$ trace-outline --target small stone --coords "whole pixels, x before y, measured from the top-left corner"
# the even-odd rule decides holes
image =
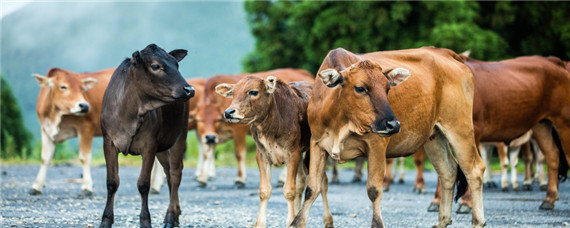
[[[357,215],[355,214],[350,214],[349,216],[353,218],[357,217]]]
[[[91,227],[90,228],[95,226],[92,224],[87,224],[87,227]]]
[[[562,226],[570,226],[570,223],[566,222],[561,223],[564,225]]]
[[[215,201],[214,203],[215,205],[219,205],[221,203],[219,201]]]

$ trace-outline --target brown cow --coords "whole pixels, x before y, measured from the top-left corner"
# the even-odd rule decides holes
[[[271,165],[278,165],[287,164],[287,177],[282,191],[288,203],[287,227],[291,223],[301,204],[302,194],[306,184],[306,166],[301,162],[303,153],[309,150],[310,131],[308,123],[306,110],[310,98],[313,82],[291,82],[287,84],[273,76],[269,76],[265,80],[256,76],[249,76],[234,84],[221,84],[216,87],[217,92],[226,97],[233,97],[233,101],[224,113],[224,118],[230,122],[249,125],[257,146],[256,157],[260,172],[260,185],[259,189],[260,201],[260,208],[255,227],[266,227],[266,214],[267,204],[271,194]],[[325,203],[325,217],[332,219],[326,200],[326,195],[322,195]]]
[[[443,180],[445,207],[441,207],[437,228],[451,224],[451,207],[456,178],[459,177],[458,196],[462,194],[466,187],[465,179],[469,182],[474,198],[474,211],[472,221],[473,227],[481,227],[485,224],[482,196],[482,175],[485,167],[478,154],[474,139],[472,122],[473,76],[457,54],[447,49],[426,48],[358,54],[339,48],[329,52],[319,70],[308,109],[308,117],[312,135],[311,144],[309,176],[305,199],[302,208],[292,223],[291,227],[304,227],[310,208],[322,189],[326,174],[324,170],[327,154],[339,161],[344,162],[358,156],[367,156],[368,160],[367,192],[373,206],[372,227],[383,227],[380,209],[385,162],[386,158],[405,156],[411,155],[423,146],[433,162],[438,174]],[[457,161],[452,156],[448,142],[454,150]]]
[[[255,75],[263,78],[272,75],[285,82],[298,81],[313,81],[313,75],[307,71],[300,69],[293,69],[288,68],[284,69],[279,69],[263,72],[247,74],[227,75],[217,75],[207,80],[204,89],[204,96],[202,100],[198,102],[197,114],[196,118],[197,122],[197,130],[204,148],[204,164],[197,179],[201,186],[205,186],[212,174],[208,175],[208,169],[213,172],[215,145],[224,142],[233,138],[235,147],[235,153],[238,163],[238,170],[235,183],[236,187],[241,188],[245,187],[246,171],[245,165],[246,145],[246,136],[249,130],[249,126],[224,122],[223,117],[224,110],[231,104],[232,99],[221,96],[215,92],[215,86],[224,83],[235,84],[241,79],[249,75]]]
[[[90,172],[91,152],[93,137],[102,135],[100,125],[101,105],[105,89],[115,68],[91,73],[82,73],[78,74],[70,71],[57,68],[51,68],[45,77],[34,73],[34,76],[42,87],[39,93],[36,110],[41,126],[41,134],[42,148],[41,152],[42,162],[37,178],[30,191],[32,195],[41,194],[45,181],[48,166],[55,152],[55,143],[59,143],[73,137],[79,137],[79,158],[83,166],[83,177],[80,196],[92,196],[93,184]]]
[[[186,145],[187,128],[189,108],[187,100],[194,95],[194,90],[183,78],[178,70],[178,64],[187,54],[186,50],[177,49],[167,53],[161,48],[151,43],[143,50],[134,52],[131,59],[124,60],[114,73],[104,95],[101,118],[101,124],[104,141],[104,149],[107,171],[107,186],[108,196],[100,227],[111,227],[114,221],[114,197],[119,185],[118,166],[118,154],[142,155],[143,162],[137,186],[142,200],[140,227],[151,227],[151,219],[148,207],[148,195],[150,188],[150,178],[151,170],[156,156],[162,165],[166,174],[170,192],[170,203],[164,221],[166,227],[178,226],[180,211],[178,192],[182,174],[183,165],[182,160]]]
[[[558,197],[558,178],[565,179],[569,164],[565,161],[570,161],[570,75],[562,61],[555,57],[527,56],[495,62],[486,62],[468,58],[465,63],[473,73],[475,78],[475,90],[473,119],[475,134],[477,142],[504,142],[508,144],[513,140],[532,130],[538,144],[545,157],[548,169],[548,180],[546,197],[539,208],[545,210],[550,210],[554,208],[554,204]],[[469,194],[466,195],[460,204],[470,206]],[[553,129],[560,138],[561,145],[557,145],[556,141],[553,136]],[[432,205],[438,205],[439,199],[436,191],[436,198],[432,201]]]

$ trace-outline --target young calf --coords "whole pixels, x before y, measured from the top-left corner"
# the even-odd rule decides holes
[[[178,219],[180,212],[178,193],[183,167],[182,159],[186,146],[187,127],[189,108],[187,100],[194,95],[194,89],[188,85],[178,70],[178,64],[187,54],[186,50],[177,49],[168,53],[156,45],[151,44],[141,51],[134,52],[131,59],[124,60],[114,73],[104,95],[101,119],[101,124],[104,140],[104,152],[107,170],[107,187],[108,195],[105,209],[100,227],[111,227],[114,221],[113,203],[115,194],[119,186],[118,165],[118,154],[142,155],[143,162],[137,186],[142,200],[142,204],[140,216],[140,227],[151,227],[151,220],[148,205],[148,195],[150,187],[150,176],[155,157],[160,161],[166,174],[170,192],[170,203],[164,221],[166,227],[178,226]]]
[[[222,83],[216,87],[216,92],[226,97],[234,97],[231,105],[225,110],[224,117],[228,122],[250,125],[251,132],[257,146],[256,157],[260,172],[260,206],[259,213],[256,223],[256,227],[266,227],[266,207],[271,194],[271,176],[270,169],[271,165],[279,165],[287,163],[287,176],[283,190],[284,195],[288,203],[288,209],[287,226],[291,223],[300,206],[302,195],[306,182],[306,168],[301,160],[302,153],[309,150],[310,132],[306,112],[312,88],[313,82],[293,82],[286,84],[273,76],[269,76],[265,80],[256,76],[248,76],[234,85]],[[325,215],[332,218],[327,206],[325,203]]]

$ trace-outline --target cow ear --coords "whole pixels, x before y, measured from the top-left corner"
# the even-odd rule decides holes
[[[142,59],[140,55],[140,52],[139,51],[135,51],[132,55],[131,61],[130,61],[132,65],[136,67],[140,66],[141,63],[142,65]]]
[[[265,84],[267,91],[267,93],[271,94],[275,91],[277,82],[277,78],[274,76],[268,76],[265,80]]]
[[[232,98],[233,96],[233,94],[234,84],[230,84],[222,83],[224,84],[220,84],[215,87],[215,91],[219,94],[225,97]]]
[[[89,78],[83,79],[82,82],[83,86],[82,87],[83,91],[86,91],[92,88],[97,84],[98,80],[90,77]]]
[[[332,68],[328,68],[328,69],[323,70],[318,74],[321,79],[326,86],[330,88],[333,88],[337,86],[342,84],[344,80],[343,81],[343,76],[337,70]]]
[[[386,77],[388,78],[391,87],[395,86],[401,83],[406,80],[407,80],[410,75],[410,71],[404,68],[396,68],[386,73]]]
[[[186,55],[187,57],[187,50],[181,49],[176,49],[168,53],[171,55],[176,58],[179,63]]]
[[[53,87],[53,83],[51,79],[41,75],[37,74],[33,74],[33,78],[34,76],[38,82],[38,83],[41,87],[46,86],[48,86]]]

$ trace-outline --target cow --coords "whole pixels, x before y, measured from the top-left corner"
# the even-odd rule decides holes
[[[319,69],[307,111],[311,133],[309,176],[302,207],[290,227],[304,227],[312,204],[320,193],[327,190],[322,188],[326,174],[324,170],[327,154],[337,161],[344,162],[359,156],[366,156],[368,160],[367,192],[373,208],[372,227],[384,227],[380,211],[380,205],[386,158],[409,156],[423,146],[442,180],[444,189],[443,199],[445,207],[441,207],[437,227],[445,227],[451,223],[451,208],[456,179],[458,179],[458,192],[456,199],[464,193],[468,182],[472,191],[474,211],[471,224],[475,227],[481,227],[485,224],[482,195],[482,175],[485,167],[478,153],[474,139],[472,119],[473,85],[473,77],[471,72],[463,63],[459,55],[449,49],[424,48],[392,51],[384,51],[362,54],[356,54],[341,48],[334,49],[328,53]],[[453,148],[457,163],[449,149],[448,142]],[[332,226],[332,222],[324,226]]]
[[[287,164],[287,177],[283,189],[283,193],[287,201],[288,206],[287,227],[291,223],[301,204],[302,195],[306,182],[306,167],[303,161],[303,153],[309,150],[310,132],[306,110],[311,94],[313,82],[291,82],[287,84],[273,76],[269,76],[265,79],[255,76],[249,76],[234,84],[221,84],[216,87],[216,91],[223,96],[234,99],[224,113],[224,118],[229,122],[249,125],[256,144],[256,159],[260,172],[260,185],[259,190],[260,204],[258,216],[255,227],[266,227],[266,214],[267,204],[271,194],[271,165],[278,165]],[[325,203],[325,217],[332,218],[328,207]],[[326,202],[326,194],[323,194],[323,202]]]
[[[188,127],[188,131],[195,130],[196,128],[196,121],[195,117],[197,104],[193,101],[198,100],[202,97],[203,93],[203,89],[206,79],[202,78],[190,78],[185,81],[193,87],[195,92],[193,97],[192,102],[188,101],[190,106],[189,111]],[[155,161],[152,171],[151,182],[151,194],[159,194],[161,188],[164,182],[164,172],[162,172],[163,168],[160,163]],[[199,159],[202,159],[203,150],[201,144],[197,144],[199,145]],[[200,166],[196,170],[196,176],[200,167]],[[197,134],[198,139],[201,138]],[[197,163],[200,165],[201,162]]]
[[[142,155],[142,166],[137,185],[142,201],[140,216],[140,227],[151,227],[151,219],[148,207],[148,196],[150,188],[150,179],[151,169],[156,157],[164,168],[170,192],[170,201],[164,221],[165,227],[173,227],[179,225],[180,210],[178,192],[182,174],[183,165],[182,161],[186,146],[187,127],[189,110],[188,100],[194,95],[194,90],[184,79],[178,70],[178,64],[187,54],[187,50],[177,49],[168,53],[153,43],[139,51],[135,51],[130,58],[125,59],[114,72],[108,87],[105,92],[102,105],[101,124],[103,134],[104,150],[107,172],[107,200],[100,227],[111,227],[114,222],[114,196],[119,186],[118,165],[118,157],[119,153],[135,155]]]
[[[233,139],[235,147],[235,155],[238,162],[238,169],[235,184],[236,188],[242,188],[245,186],[246,174],[245,162],[246,148],[246,135],[249,134],[249,127],[245,125],[224,122],[223,117],[224,110],[230,105],[232,99],[221,96],[215,92],[215,86],[224,83],[235,84],[241,79],[251,75],[259,76],[264,78],[268,76],[272,75],[285,82],[298,81],[313,81],[313,75],[306,70],[298,69],[285,68],[268,71],[255,73],[245,73],[233,75],[217,75],[210,78],[206,81],[204,88],[204,96],[198,103],[196,119],[197,121],[197,131],[201,138],[200,140],[204,149],[204,155],[202,168],[199,175],[196,179],[199,183],[201,187],[205,187],[208,181],[214,174],[214,161],[215,145]]]
[[[558,198],[558,180],[565,180],[569,166],[567,161],[570,161],[570,75],[565,65],[559,58],[553,57],[531,56],[524,56],[506,60],[487,62],[465,57],[465,63],[473,73],[475,78],[475,89],[473,121],[476,139],[477,143],[482,142],[503,142],[508,145],[512,141],[522,136],[530,130],[533,132],[533,136],[544,155],[548,169],[547,192],[546,196],[539,208],[543,210],[553,210],[555,202]],[[468,192],[460,203],[460,213],[469,213],[469,209],[463,209],[463,204],[470,208],[471,200]],[[438,191],[436,191],[436,197],[429,206],[428,210],[434,205],[439,205]]]
[[[42,146],[41,153],[42,163],[36,179],[29,193],[35,195],[41,194],[45,181],[47,169],[55,151],[55,144],[77,136],[79,140],[79,158],[83,168],[83,175],[80,196],[91,196],[93,191],[93,183],[90,171],[91,157],[91,152],[93,137],[102,135],[100,125],[101,106],[103,94],[113,72],[114,68],[91,73],[76,73],[58,68],[51,68],[45,76],[34,74],[41,88],[38,97],[36,109],[41,127],[41,140]]]

